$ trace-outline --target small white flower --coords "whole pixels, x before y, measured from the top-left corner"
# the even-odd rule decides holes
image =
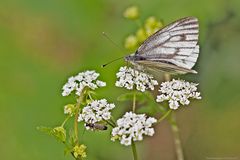
[[[107,101],[106,99],[103,99],[99,100],[95,100],[93,101],[82,109],[82,111],[79,115],[78,119],[79,123],[80,121],[84,121],[86,129],[91,129],[90,127],[85,124],[94,124],[98,122],[104,121],[105,120],[109,120],[111,117],[111,111],[114,107],[115,109],[115,105],[111,103],[112,104],[107,103]]]
[[[159,84],[158,83],[158,82],[152,78],[154,77],[150,75],[143,72],[141,72],[137,70],[135,70],[129,67],[129,68],[125,66],[120,68],[118,73],[116,75],[118,79],[115,84],[118,87],[123,87],[127,89],[132,90],[135,86],[136,88],[136,89],[142,92],[143,92],[148,89],[154,90],[154,86]]]
[[[117,139],[119,139],[121,144],[126,145],[126,146],[131,145],[132,141],[139,141],[143,140],[143,135],[153,136],[154,132],[154,129],[150,127],[152,127],[153,123],[155,123],[158,121],[154,118],[150,117],[146,117],[146,115],[144,114],[137,114],[130,112],[126,112],[124,116],[121,118],[117,120],[117,125],[112,131],[112,140],[114,141]]]
[[[71,92],[75,91],[75,94],[80,95],[82,91],[85,87],[88,87],[92,89],[93,90],[99,87],[107,86],[106,85],[106,83],[102,81],[97,80],[99,73],[97,73],[94,71],[84,71],[86,72],[81,72],[77,75],[73,77],[73,76],[68,79],[68,82],[64,85],[62,89],[63,89],[62,96],[67,96],[72,93]]]
[[[106,82],[105,82],[98,80],[97,79],[96,83],[99,87],[103,87],[106,86]]]
[[[190,102],[189,100],[190,98],[195,99],[201,99],[200,92],[197,92],[197,85],[199,84],[187,82],[183,80],[177,80],[173,79],[172,81],[163,82],[160,87],[160,90],[159,90],[161,94],[157,96],[157,97],[156,101],[159,102],[168,101],[170,109],[177,109],[180,105],[180,104],[184,105],[188,105]]]

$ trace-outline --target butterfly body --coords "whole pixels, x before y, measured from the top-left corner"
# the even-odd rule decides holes
[[[138,68],[143,68],[171,73],[175,74],[198,73],[194,70],[191,69],[195,64],[197,60],[199,51],[198,38],[198,22],[197,18],[193,17],[187,17],[176,21],[172,23],[161,29],[155,33],[146,40],[143,43],[134,54],[129,55],[125,57],[125,60],[129,62]]]

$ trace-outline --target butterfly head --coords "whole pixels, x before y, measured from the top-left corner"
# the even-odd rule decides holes
[[[124,59],[125,61],[130,62],[134,62],[135,60],[135,55],[133,54],[131,54],[124,57]]]

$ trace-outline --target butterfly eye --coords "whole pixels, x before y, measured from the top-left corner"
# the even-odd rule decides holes
[[[125,61],[130,61],[131,60],[131,56],[129,55],[124,57]]]

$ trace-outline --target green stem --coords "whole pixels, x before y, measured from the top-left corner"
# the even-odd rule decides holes
[[[115,126],[116,125],[111,122],[107,120],[103,120],[112,127],[114,128]]]
[[[183,150],[182,147],[180,138],[179,129],[177,125],[176,118],[174,113],[172,113],[171,116],[170,123],[171,127],[174,137],[175,147],[177,156],[177,160],[184,160]]]
[[[93,100],[93,99],[90,93],[88,93],[88,97],[89,97],[92,102]]]
[[[133,154],[134,160],[138,160],[137,151],[136,150],[136,146],[134,142],[133,140],[131,145]]]
[[[113,126],[116,126],[116,122],[112,116],[111,117],[110,121],[115,125]]]
[[[80,106],[83,101],[85,92],[86,92],[86,89],[83,89],[81,94],[77,100],[76,109],[74,123],[74,132],[76,140],[76,144],[79,144],[78,128],[78,118],[80,110]]]
[[[161,118],[158,118],[160,119],[156,122],[159,123],[165,119],[172,111],[170,108]]]
[[[133,102],[132,111],[135,112],[136,108],[136,92],[134,92],[133,95]]]
[[[79,141],[78,134],[78,113],[77,115],[78,111],[77,109],[77,112],[75,116],[74,125],[74,130],[76,141],[77,145],[78,143],[78,139]]]
[[[133,154],[134,160],[138,160],[136,146],[133,140],[132,139],[132,144],[131,145]],[[133,102],[132,111],[135,112],[136,108],[136,93],[134,90],[133,97]]]
[[[72,115],[68,115],[65,119],[61,125],[61,127],[64,127],[65,123],[68,121],[71,116]]]

